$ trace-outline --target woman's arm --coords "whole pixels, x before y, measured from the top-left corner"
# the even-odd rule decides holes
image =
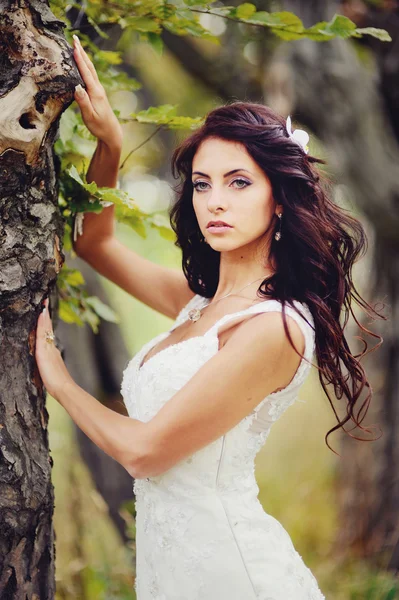
[[[47,334],[53,334],[53,327],[48,307],[49,303],[48,298],[44,302],[44,308],[40,314],[37,322],[35,346],[35,358],[42,382],[47,392],[60,402],[81,430],[100,448],[110,456],[124,466],[141,461],[141,454],[144,450],[144,442],[148,440],[143,436],[145,424],[118,413],[106,407],[76,384],[65,365],[59,349],[53,342],[47,341]]]
[[[70,378],[55,395],[56,399],[65,409],[76,424],[97,446],[127,469],[133,477],[133,470],[129,466],[142,463],[142,454],[148,454],[147,447],[146,423],[142,422],[120,414],[108,408],[84,390],[74,381]]]
[[[146,423],[117,414],[103,406],[73,382],[69,382],[56,394],[56,398],[67,411],[79,427],[89,436],[92,441],[121,464],[134,477],[141,478],[159,475],[173,467],[176,463],[217,439],[235,426],[246,416],[270,393],[289,384],[299,366],[300,358],[291,346],[285,334],[281,312],[272,312],[253,316],[238,327],[220,351],[203,365],[190,381],[165,404],[152,420]],[[304,352],[304,336],[298,325],[292,318],[287,316],[287,321],[294,344],[300,353]]]
[[[100,214],[89,212],[85,213],[82,227],[83,231],[73,242],[73,248],[77,254],[99,273],[148,306],[171,318],[175,318],[182,308],[194,295],[190,288],[182,270],[167,268],[152,262],[122,244],[115,236],[114,205],[104,208]],[[100,82],[94,66],[87,54],[75,40],[74,56],[87,89],[82,96],[75,94],[75,98],[79,105],[84,122],[93,135],[98,138],[98,144],[91,161],[87,175],[88,182],[95,181],[98,186],[115,187],[117,182],[119,163],[121,154],[123,131],[109,103],[104,89]]]
[[[86,86],[86,92],[82,87],[80,92],[75,91],[75,99],[81,111],[83,121],[91,133],[97,137],[98,142],[86,176],[88,183],[94,181],[100,187],[116,187],[123,140],[123,130],[109,102],[104,88],[100,82],[94,66],[86,53],[79,43],[78,38],[74,35],[74,55],[79,71]],[[73,243],[74,250],[78,255],[83,257],[86,253],[97,249],[97,245],[104,240],[111,238],[114,234],[114,205],[103,208],[101,213],[85,213],[84,218],[83,232]]]
[[[88,212],[84,213],[83,232],[76,237],[72,242],[74,251],[82,258],[91,253],[97,254],[102,241],[103,242],[114,237],[115,231],[114,206],[104,207],[101,213]],[[93,181],[100,187],[116,187],[118,178],[119,162],[121,154],[121,150],[119,146],[113,146],[99,140],[96,148],[91,160],[87,175],[88,184]]]
[[[288,385],[293,378],[301,359],[292,347],[285,333],[281,312],[270,312],[251,316],[238,326],[221,349],[196,372],[186,385],[173,396],[148,423],[146,428],[147,450],[142,453],[139,462],[133,455],[129,471],[139,478],[155,476],[163,473],[185,458],[221,437],[240,422],[245,417],[269,394]],[[287,323],[295,346],[302,354],[305,347],[304,335],[294,319],[287,316]]]

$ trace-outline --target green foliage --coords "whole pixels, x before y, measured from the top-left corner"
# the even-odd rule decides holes
[[[110,322],[119,323],[119,318],[115,312],[98,298],[93,296],[89,296],[84,287],[85,280],[79,270],[68,268],[65,263],[57,279],[57,286],[59,294],[59,317],[64,321],[68,323],[74,323],[83,326],[85,322],[90,325],[95,333],[97,333],[101,318]]]
[[[145,110],[130,115],[133,119],[141,123],[149,123],[157,125],[164,125],[171,129],[195,129],[205,120],[201,117],[193,118],[185,116],[177,116],[177,106],[169,105],[168,104],[155,107],[151,107]]]
[[[215,43],[220,43],[219,39],[201,25],[197,14],[204,12],[262,27],[267,27],[274,34],[284,40],[308,38],[317,41],[326,41],[338,37],[345,38],[367,35],[376,37],[382,41],[391,41],[389,34],[384,30],[371,27],[360,29],[348,18],[337,14],[328,22],[320,22],[309,28],[305,28],[300,18],[288,11],[273,12],[257,11],[255,4],[245,2],[237,6],[218,6],[214,3],[201,0],[182,0],[170,3],[165,0],[145,0],[109,2],[108,0],[99,0],[81,5],[67,2],[63,0],[51,0],[50,5],[58,17],[67,21],[66,7],[76,6],[80,11],[84,11],[90,23],[96,26],[98,31],[102,37],[109,37],[100,29],[101,25],[116,23],[124,30],[128,29],[143,34],[160,34],[164,28],[177,35],[189,35],[209,40]]]
[[[211,10],[210,4],[206,7],[208,12],[229,18],[232,18],[253,25],[267,27],[277,36],[286,41],[308,38],[314,41],[328,41],[334,38],[341,38],[346,39],[352,37],[360,38],[364,35],[369,35],[377,38],[383,41],[391,41],[390,35],[384,30],[370,27],[368,28],[357,28],[355,24],[348,18],[337,14],[328,22],[323,21],[316,24],[309,28],[305,28],[300,18],[288,11],[270,13],[265,11],[261,11],[257,12],[255,5],[249,3],[245,3],[236,7],[221,7]]]

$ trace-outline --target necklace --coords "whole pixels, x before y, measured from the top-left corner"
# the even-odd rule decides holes
[[[192,321],[195,322],[199,320],[202,315],[202,310],[203,310],[209,306],[209,304],[200,309],[196,308],[190,310],[188,314],[188,318]],[[249,283],[235,293],[238,294],[250,285],[256,282],[257,281],[265,279],[266,275],[262,277],[257,279]],[[213,303],[216,303],[225,298],[231,295],[235,292],[230,292],[217,300],[217,301]]]

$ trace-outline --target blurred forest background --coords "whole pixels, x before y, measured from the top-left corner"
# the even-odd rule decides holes
[[[355,268],[354,279],[360,292],[369,302],[385,301],[391,311],[389,324],[362,322],[384,336],[384,347],[364,360],[374,389],[373,404],[365,424],[380,423],[386,435],[378,442],[362,443],[336,432],[328,439],[340,457],[326,447],[323,435],[337,423],[313,368],[299,399],[276,425],[257,458],[256,470],[262,506],[285,526],[328,600],[391,600],[399,597],[398,568],[398,518],[399,496],[397,478],[399,460],[398,401],[398,222],[399,50],[398,46],[399,12],[397,1],[336,1],[288,0],[284,2],[257,1],[258,10],[290,10],[308,27],[337,13],[348,16],[360,27],[380,27],[390,32],[393,42],[385,43],[371,36],[347,40],[337,39],[322,43],[307,39],[281,40],[266,29],[236,23],[211,14],[200,14],[200,22],[223,42],[218,46],[201,37],[177,36],[164,29],[161,44],[141,39],[137,32],[122,36],[119,26],[104,27],[109,38],[102,37],[78,4],[71,4],[68,15],[81,40],[92,40],[100,49],[120,51],[123,59],[116,67],[142,83],[141,89],[109,92],[110,102],[124,122],[123,167],[120,172],[120,188],[130,193],[144,213],[165,215],[174,197],[169,162],[174,147],[188,132],[128,121],[127,116],[157,105],[178,105],[180,114],[198,118],[217,105],[237,99],[264,102],[311,133],[310,152],[327,160],[325,173],[334,183],[334,198],[362,221],[369,237],[369,251]],[[95,447],[73,424],[64,410],[49,396],[50,446],[54,462],[57,599],[102,600],[134,600],[134,508],[131,477],[115,462]],[[144,343],[171,325],[170,320],[145,306],[96,274],[76,256],[68,255],[67,266],[81,270],[91,294],[99,297],[120,316],[119,324],[102,320],[97,335],[88,327],[59,321],[57,334],[65,348],[65,361],[77,383],[113,409],[125,412],[119,392],[123,368]],[[180,251],[156,229],[148,227],[144,239],[125,223],[117,223],[117,236],[126,246],[156,262],[180,269]],[[348,323],[347,338],[352,349],[361,348],[355,321]],[[89,160],[96,144],[88,138],[84,152]],[[61,130],[68,127],[66,114],[61,121]]]

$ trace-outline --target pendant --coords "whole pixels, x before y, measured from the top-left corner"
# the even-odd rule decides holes
[[[188,312],[188,316],[190,320],[195,322],[199,320],[201,316],[201,311],[198,309],[192,309]]]

